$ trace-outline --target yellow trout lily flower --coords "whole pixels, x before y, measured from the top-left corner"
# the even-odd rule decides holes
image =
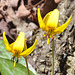
[[[18,57],[22,56],[25,57],[29,55],[35,48],[37,43],[37,39],[35,42],[31,47],[27,49],[26,41],[25,37],[24,32],[20,32],[19,36],[17,37],[16,41],[10,44],[9,43],[5,35],[5,32],[3,32],[3,38],[5,46],[8,52],[14,53],[13,54],[14,68],[16,65],[17,60],[18,62]],[[15,58],[15,62],[14,60]],[[17,58],[17,59],[16,60],[16,58]]]
[[[45,34],[45,37],[48,37],[47,44],[49,44],[50,38],[50,37],[53,38],[55,34],[57,34],[58,32],[58,34],[62,32],[66,29],[70,22],[72,18],[72,16],[69,18],[67,22],[62,25],[60,25],[58,21],[59,17],[59,11],[56,9],[55,9],[52,11],[46,14],[44,18],[42,19],[40,12],[40,9],[38,7],[38,13],[37,11],[39,25],[41,29],[47,32],[47,34]]]

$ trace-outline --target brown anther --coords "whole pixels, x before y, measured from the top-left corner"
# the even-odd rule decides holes
[[[50,38],[50,33],[48,33],[48,38]]]
[[[19,60],[18,57],[16,62],[17,64]]]
[[[45,40],[47,38],[47,34],[44,38]]]
[[[46,39],[47,38],[47,34],[46,33],[44,39]]]
[[[52,41],[54,37],[52,35],[51,39]]]
[[[11,62],[14,61],[15,57],[15,56],[11,58]]]

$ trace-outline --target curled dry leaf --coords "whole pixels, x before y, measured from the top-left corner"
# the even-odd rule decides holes
[[[8,23],[12,21],[10,17],[11,16],[5,16],[6,22]]]
[[[0,23],[0,35],[2,35],[5,30],[6,35],[8,35],[13,41],[14,39],[10,33],[8,26],[8,23],[6,22],[2,19]]]
[[[2,15],[0,13],[0,19],[2,19]]]
[[[12,21],[12,17],[13,18],[17,17],[14,15],[16,15],[12,8],[13,7],[8,6],[8,7],[4,12],[3,8],[1,11],[0,9],[0,13],[6,21],[7,23]]]
[[[54,0],[56,4],[57,3],[59,3],[63,0]]]
[[[23,0],[22,0],[21,4],[18,9],[16,16],[20,18],[22,18],[27,17],[30,13],[29,9],[28,11],[27,9],[24,5],[24,4]]]
[[[16,38],[17,37],[16,34],[16,29],[15,28],[10,30],[10,35],[12,35]]]
[[[35,5],[36,4],[40,1],[42,0],[28,0],[28,5]]]
[[[0,0],[0,7],[6,4],[6,0]]]
[[[55,3],[54,0],[45,0],[45,2],[43,6],[41,7],[42,11],[42,15],[43,17],[49,12],[56,8],[58,4]]]
[[[16,14],[15,13],[11,6],[8,6],[8,9],[6,11],[10,17],[13,17],[11,18],[15,17]]]
[[[19,0],[7,0],[7,5],[10,5],[12,7],[17,8]]]
[[[0,35],[4,34],[3,33],[3,31],[5,31],[7,35],[8,33],[9,35],[8,26],[7,28],[7,23],[2,19],[0,23]]]

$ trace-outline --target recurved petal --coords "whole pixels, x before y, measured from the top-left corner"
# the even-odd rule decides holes
[[[20,54],[21,56],[25,57],[29,55],[35,48],[37,43],[37,39],[34,44],[29,48]]]
[[[57,27],[61,26],[60,25],[60,23],[58,21]]]
[[[24,45],[24,51],[28,49],[27,48],[26,40],[25,38]]]
[[[15,42],[13,46],[13,50],[20,53],[23,51],[24,45],[24,39],[25,35],[24,32],[20,32],[20,33]]]
[[[51,14],[49,18],[48,17],[47,22],[46,26],[47,26],[52,29],[55,29],[57,27],[59,16],[59,11],[56,9],[54,9]]]
[[[12,52],[11,48],[7,39],[5,35],[5,32],[3,32],[3,40],[6,48],[8,52]]]
[[[40,9],[38,7],[38,12],[37,12],[39,25],[42,30],[45,30],[45,25],[42,18],[40,13]]]
[[[71,21],[72,17],[71,15],[70,17],[66,23],[60,26],[53,31],[54,33],[55,34],[63,32],[67,27]]]

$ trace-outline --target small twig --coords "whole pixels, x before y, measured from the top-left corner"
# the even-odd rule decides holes
[[[37,6],[45,0],[42,0],[36,4],[32,6],[32,8]]]
[[[45,0],[41,0],[41,1],[29,8],[28,10],[33,8],[34,7],[38,6],[38,5],[44,1]]]
[[[3,17],[5,21],[5,16],[4,18],[5,14],[1,9],[0,11],[0,13]]]

